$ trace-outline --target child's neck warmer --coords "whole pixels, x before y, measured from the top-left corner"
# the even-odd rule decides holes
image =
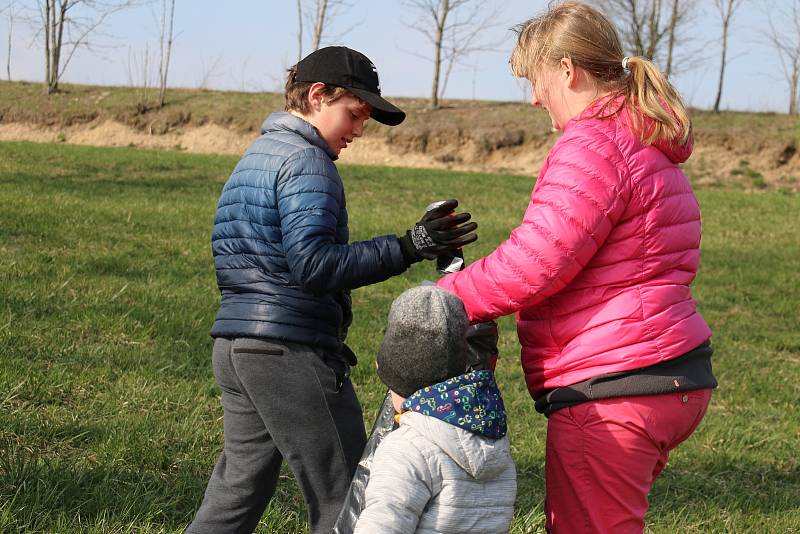
[[[498,439],[506,435],[507,430],[506,417],[503,401],[493,373],[488,370],[480,370],[461,375],[419,390],[406,399],[402,406],[403,410],[407,410],[433,417],[471,432],[491,438]]]

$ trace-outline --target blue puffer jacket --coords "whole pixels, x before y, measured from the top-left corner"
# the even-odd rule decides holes
[[[272,113],[262,125],[262,134],[247,150],[225,185],[219,201],[212,236],[212,245],[221,304],[211,332],[212,337],[246,337],[273,338],[339,349],[352,319],[350,289],[382,281],[407,269],[397,237],[390,235],[348,244],[348,222],[343,185],[333,161],[337,157],[310,123],[288,113]]]

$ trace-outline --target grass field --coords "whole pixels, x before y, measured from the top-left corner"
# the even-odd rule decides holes
[[[192,518],[221,445],[221,411],[211,371],[209,330],[218,304],[208,240],[217,196],[237,158],[122,149],[4,143],[0,145],[0,482],[0,532],[95,533],[179,533]],[[648,532],[800,532],[800,419],[797,408],[800,397],[800,270],[799,195],[789,193],[698,190],[704,217],[703,262],[695,287],[700,309],[715,331],[715,371],[720,383],[706,419],[696,434],[678,450],[652,492]],[[429,201],[456,195],[480,224],[480,241],[466,251],[468,261],[492,250],[521,218],[533,182],[521,177],[362,167],[344,167],[353,240],[405,230]],[[512,317],[503,319],[498,379],[508,408],[513,452],[519,475],[519,494],[513,532],[542,532],[544,418],[536,413],[523,384]],[[354,292],[356,321],[349,338],[361,361],[354,374],[368,429],[384,393],[372,366],[391,299],[404,289],[435,274],[426,263],[393,280]],[[304,532],[307,524],[301,496],[287,471],[258,532]]]

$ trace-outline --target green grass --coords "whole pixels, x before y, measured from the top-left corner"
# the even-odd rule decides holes
[[[181,153],[0,142],[0,391],[0,532],[141,533],[181,532],[193,515],[221,445],[221,411],[211,371],[209,330],[218,304],[208,240],[217,196],[237,158],[189,155]],[[700,309],[715,330],[715,371],[720,382],[707,417],[696,434],[676,452],[652,491],[649,532],[800,532],[800,471],[796,453],[800,435],[797,401],[800,397],[799,240],[797,229],[800,195],[709,190],[698,192],[704,215],[703,265],[695,287]],[[353,240],[406,229],[429,201],[456,195],[480,224],[480,242],[466,250],[468,262],[492,250],[520,220],[533,184],[530,178],[371,167],[342,168],[347,188]],[[542,532],[544,418],[536,413],[522,381],[513,318],[503,318],[498,378],[508,407],[513,451],[519,474],[519,494],[513,532]],[[401,277],[354,292],[356,320],[349,339],[362,361],[353,374],[369,428],[383,394],[373,364],[391,299],[412,284],[435,277],[430,264],[420,264]],[[296,486],[287,472],[258,532],[305,532],[305,510]]]

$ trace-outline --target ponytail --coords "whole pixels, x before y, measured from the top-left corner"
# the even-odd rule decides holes
[[[656,66],[646,58],[637,56],[624,59],[629,71],[623,90],[627,107],[633,120],[632,126],[645,144],[674,141],[684,144],[688,141],[691,131],[691,123],[680,95]]]

